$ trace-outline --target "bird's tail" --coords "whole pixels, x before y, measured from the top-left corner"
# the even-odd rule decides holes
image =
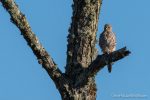
[[[112,67],[113,63],[109,63],[107,67],[108,67],[108,72],[111,73],[112,69]]]

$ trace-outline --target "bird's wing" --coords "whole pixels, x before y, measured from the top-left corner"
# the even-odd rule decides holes
[[[104,44],[105,38],[104,32],[103,31],[100,35],[99,40],[99,44],[101,48],[106,44]]]

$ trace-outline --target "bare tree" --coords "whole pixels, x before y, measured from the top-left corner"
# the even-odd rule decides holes
[[[123,48],[113,52],[109,54],[98,55],[96,47],[95,48],[96,42],[96,35],[98,23],[99,15],[100,8],[102,3],[102,0],[73,0],[73,4],[72,7],[73,11],[72,22],[69,29],[68,39],[67,52],[67,60],[65,73],[62,73],[61,71],[48,53],[41,44],[36,36],[31,29],[31,28],[25,16],[19,9],[16,3],[12,0],[1,0],[1,2],[3,6],[10,15],[11,17],[11,22],[15,24],[19,29],[24,38],[27,42],[29,46],[30,47],[37,58],[38,61],[47,72],[50,77],[54,82],[56,86],[60,93],[63,100],[95,100],[96,98],[96,89],[95,76],[106,64],[107,66],[107,62],[114,62],[119,60],[130,54],[130,51],[126,50],[126,47]]]

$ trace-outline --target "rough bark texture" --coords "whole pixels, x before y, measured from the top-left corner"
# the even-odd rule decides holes
[[[21,36],[22,34],[24,38],[27,42],[27,43],[32,50],[33,52],[36,56],[39,63],[40,64],[42,64],[43,68],[47,71],[49,75],[53,80],[55,82],[56,86],[60,86],[61,85],[57,84],[61,82],[63,78],[61,77],[63,76],[62,73],[54,62],[53,60],[41,44],[36,36],[32,31],[30,26],[29,25],[29,24],[26,19],[25,15],[21,13],[16,4],[13,0],[3,0],[1,1],[3,5],[3,6],[9,13],[11,17],[11,22],[15,24],[19,29],[21,32]]]
[[[72,6],[73,12],[72,21],[71,25],[69,29],[67,54],[67,58],[66,73],[69,78],[72,79],[74,88],[72,90],[76,92],[70,95],[74,96],[74,98],[82,100],[95,100],[96,96],[96,89],[95,78],[93,77],[88,77],[88,81],[80,84],[76,84],[84,78],[84,75],[80,75],[81,73],[85,73],[87,68],[88,68],[92,61],[96,58],[97,54],[97,49],[95,48],[96,40],[96,36],[98,21],[99,11],[101,4],[101,0],[74,0],[74,4]]]
[[[27,43],[37,58],[38,61],[43,67],[46,70],[50,77],[54,82],[56,86],[60,93],[63,100],[95,100],[96,98],[96,90],[95,77],[96,73],[100,71],[104,66],[108,64],[108,62],[114,62],[119,60],[130,54],[130,51],[126,50],[126,47],[125,47],[110,54],[97,55],[97,49],[95,48],[96,40],[96,36],[98,21],[99,12],[101,5],[102,0],[73,0],[73,6],[72,4],[73,12],[72,21],[71,25],[69,29],[68,40],[67,51],[67,55],[66,72],[64,73],[61,72],[53,60],[41,44],[36,36],[32,31],[30,26],[26,19],[25,15],[21,13],[16,4],[13,0],[1,0],[3,7],[7,10],[11,17],[11,21],[18,27]]]

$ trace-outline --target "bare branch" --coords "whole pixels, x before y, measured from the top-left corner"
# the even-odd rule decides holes
[[[32,50],[36,57],[37,57],[39,64],[42,64],[43,68],[47,71],[49,75],[53,80],[56,84],[58,80],[59,82],[60,80],[58,79],[62,79],[62,73],[58,67],[57,69],[57,65],[54,62],[53,60],[41,44],[38,39],[36,35],[32,32],[31,27],[30,27],[24,14],[22,14],[15,2],[12,0],[1,0],[3,6],[6,10],[10,14],[12,23],[13,23],[18,27],[21,32],[21,36],[22,34],[24,38],[27,42],[29,46]]]
[[[79,81],[74,85],[76,86],[80,86],[85,84],[82,83],[87,83],[84,81],[88,81],[88,78],[93,76],[97,74],[102,68],[105,68],[103,67],[109,63],[107,62],[115,62],[122,59],[127,56],[131,53],[128,49],[127,51],[125,46],[124,48],[122,48],[109,54],[98,55],[96,59],[93,61],[89,67],[90,68],[85,69],[85,73],[82,73],[78,76],[80,77]]]
[[[131,53],[130,51],[126,49],[126,47],[125,47],[123,48],[122,48],[109,54],[98,55],[97,57],[92,63],[88,69],[90,72],[89,71],[89,76],[92,75],[94,75],[103,68],[105,68],[103,67],[109,63],[107,62],[115,62],[122,59],[123,58],[127,56]]]

